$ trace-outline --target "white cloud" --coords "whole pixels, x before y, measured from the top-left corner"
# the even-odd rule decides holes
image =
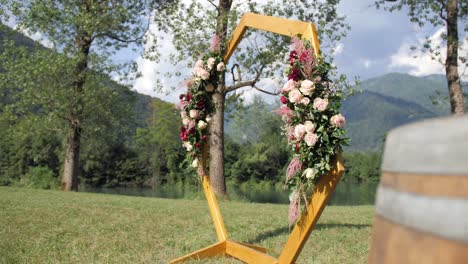
[[[373,62],[372,60],[366,59],[362,59],[361,61],[365,68],[368,69],[372,66]]]
[[[423,51],[419,49],[413,50],[412,51],[411,46],[421,47],[424,45],[425,39],[421,37],[416,40],[418,41],[405,41],[399,48],[397,52],[390,57],[391,61],[390,65],[387,67],[391,70],[397,70],[403,68],[408,69],[409,74],[417,76],[423,76],[431,74],[445,74],[444,66],[446,50],[446,46],[441,36],[445,33],[445,28],[441,28],[434,33],[430,38],[431,42],[434,47],[441,47],[437,49],[440,54],[434,54],[427,51]],[[468,49],[468,39],[465,37],[459,50],[459,55],[467,54]],[[459,62],[459,71],[461,75],[464,71],[464,67]],[[468,75],[466,73],[460,77],[464,80],[468,80]]]

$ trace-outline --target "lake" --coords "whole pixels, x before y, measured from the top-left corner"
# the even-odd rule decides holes
[[[86,192],[112,194],[148,197],[153,197],[177,199],[183,198],[194,199],[204,199],[204,194],[201,187],[191,186],[164,185],[158,188],[118,187],[114,188],[92,188],[88,187],[79,191]],[[261,186],[257,185],[250,186],[246,184],[239,186],[228,185],[228,194],[231,199],[251,202],[264,203],[274,203],[289,204],[289,192],[275,186],[266,184]],[[337,187],[329,202],[330,205],[367,205],[374,204],[378,182],[363,183],[359,183],[340,182]]]

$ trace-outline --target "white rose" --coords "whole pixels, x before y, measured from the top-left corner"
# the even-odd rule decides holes
[[[189,112],[189,116],[194,119],[198,118],[199,116],[199,111],[194,109],[191,109]]]
[[[317,174],[317,170],[313,168],[308,168],[305,170],[304,171],[302,175],[306,177],[307,179],[311,179],[315,178],[316,174]]]
[[[313,133],[315,130],[315,126],[312,122],[308,120],[309,121],[307,121],[304,123],[306,132],[309,133]]]
[[[210,123],[212,119],[211,116],[208,116],[205,118],[206,122]]]
[[[192,167],[197,168],[199,163],[198,159],[196,158],[195,158],[192,163]]]
[[[189,120],[186,116],[185,119],[184,117],[182,121],[185,126],[188,126],[190,122],[190,118]]]
[[[207,61],[207,64],[209,70],[210,68],[210,71],[213,67],[215,62],[215,58],[210,57]]]
[[[300,91],[305,95],[309,95],[315,90],[315,86],[313,82],[309,80],[303,80],[301,84]]]
[[[186,142],[184,143],[184,147],[185,147],[187,151],[190,151],[194,148],[193,147],[190,142]]]
[[[218,63],[217,67],[217,71],[219,71],[220,72],[225,70],[225,66],[224,62],[219,62],[221,63]]]
[[[304,140],[309,147],[315,146],[314,145],[317,143],[318,139],[318,135],[314,133],[307,133],[304,138]]]
[[[207,127],[207,123],[202,120],[201,119],[198,123],[198,128],[201,130],[205,129]]]

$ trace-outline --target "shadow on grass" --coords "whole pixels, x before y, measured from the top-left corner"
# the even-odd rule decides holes
[[[281,235],[290,233],[291,230],[292,232],[293,226],[290,230],[288,227],[281,227],[273,230],[269,230],[262,233],[258,235],[254,238],[247,241],[245,242],[252,244],[261,242],[263,240]],[[328,223],[326,224],[317,224],[314,229],[315,230],[325,229],[340,228],[348,228],[359,229],[371,227],[371,225],[367,224],[357,224],[335,223]]]

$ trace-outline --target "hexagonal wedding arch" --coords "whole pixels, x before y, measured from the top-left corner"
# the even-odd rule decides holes
[[[341,176],[344,171],[344,167],[339,154],[333,162],[331,170],[325,175],[321,177],[312,194],[307,204],[307,208],[301,216],[292,231],[288,240],[279,257],[275,258],[267,254],[267,250],[261,247],[231,240],[229,239],[213,188],[208,175],[202,176],[202,183],[219,242],[212,245],[171,261],[170,263],[182,263],[191,259],[199,259],[217,256],[230,256],[247,263],[264,264],[289,264],[295,262],[335,188],[338,183]],[[232,38],[229,43],[227,52],[224,58],[226,64],[248,28],[258,29],[278,34],[289,36],[294,36],[301,34],[302,38],[310,40],[314,47],[315,55],[319,57],[319,42],[317,36],[316,29],[314,24],[298,21],[249,13],[245,13],[242,17],[238,25],[234,31]],[[202,159],[202,166],[206,167],[207,150],[205,146]]]

